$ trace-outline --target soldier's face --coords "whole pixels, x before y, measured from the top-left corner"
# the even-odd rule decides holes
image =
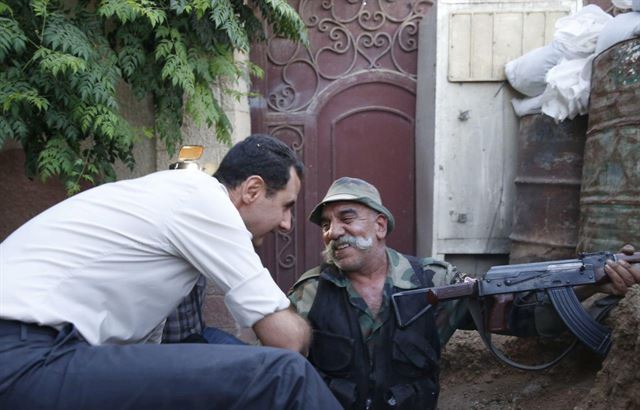
[[[333,202],[325,205],[321,218],[321,226],[325,248],[323,255],[327,262],[332,263],[345,272],[354,272],[360,270],[364,265],[369,252],[377,243],[378,239],[376,233],[377,219],[381,216],[366,206],[357,203],[349,202]]]

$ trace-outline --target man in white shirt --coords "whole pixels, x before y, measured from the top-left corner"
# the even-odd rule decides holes
[[[253,249],[272,229],[290,229],[291,212],[300,188],[303,165],[286,145],[268,136],[254,135],[232,147],[213,178],[197,170],[175,170],[159,172],[136,179],[106,184],[71,197],[30,220],[0,245],[0,408],[85,408],[90,409],[153,408],[182,409],[215,408],[340,408],[323,383],[300,353],[308,349],[310,330],[305,321],[288,309],[289,301],[274,282]],[[288,349],[196,344],[158,345],[149,343],[167,315],[193,287],[201,273],[225,292],[225,303],[240,326],[251,326],[263,345]]]

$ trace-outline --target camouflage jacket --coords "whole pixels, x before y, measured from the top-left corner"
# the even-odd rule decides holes
[[[364,342],[371,346],[384,323],[388,320],[394,320],[391,313],[390,296],[394,286],[404,290],[414,289],[420,286],[415,277],[414,271],[406,257],[391,248],[387,248],[387,255],[389,263],[389,269],[383,292],[383,300],[377,317],[370,311],[365,302],[355,290],[348,278],[341,274],[335,275],[326,269],[326,277],[339,287],[345,288],[348,293],[351,306],[357,311]],[[320,266],[305,272],[288,293],[293,306],[300,315],[306,318],[313,304],[317,291]],[[467,319],[467,306],[465,298],[439,304],[436,314],[436,321],[442,345],[444,345],[461,323]],[[435,273],[433,280],[435,287],[460,282],[463,277],[453,265],[443,261],[438,261],[431,258],[425,258],[420,260],[424,269],[432,269]]]

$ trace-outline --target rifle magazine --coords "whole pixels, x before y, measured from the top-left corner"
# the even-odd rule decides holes
[[[585,311],[572,288],[567,287],[547,289],[547,291],[554,307],[564,322],[573,334],[583,343],[592,350],[602,356],[606,355],[611,345],[611,331],[607,328],[596,321]]]

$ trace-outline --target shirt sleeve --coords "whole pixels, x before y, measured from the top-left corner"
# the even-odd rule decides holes
[[[212,180],[197,184],[185,195],[178,208],[174,210],[168,223],[167,234],[172,249],[208,279],[213,281],[225,294],[225,303],[234,318],[240,326],[249,327],[267,315],[288,308],[290,302],[274,281],[268,271],[262,264],[252,245],[250,232],[246,228],[237,210],[231,202],[225,189],[213,177],[206,177]]]

